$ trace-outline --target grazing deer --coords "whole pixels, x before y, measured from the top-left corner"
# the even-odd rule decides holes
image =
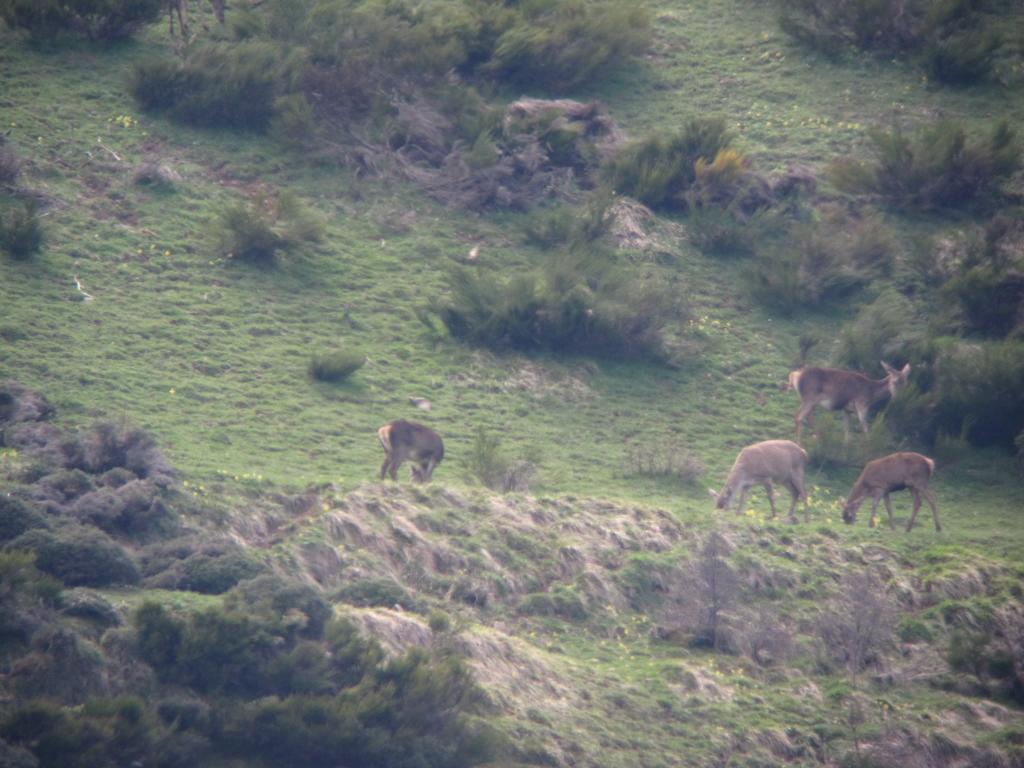
[[[721,493],[709,489],[718,509],[727,509],[733,497],[739,492],[737,514],[742,512],[746,496],[750,487],[761,483],[766,490],[774,518],[776,513],[772,480],[782,482],[791,492],[792,500],[788,516],[791,522],[797,522],[794,513],[798,499],[802,497],[804,501],[805,522],[808,518],[807,497],[804,487],[804,471],[808,458],[807,453],[797,444],[788,440],[769,440],[750,445],[740,451],[729,473]]]
[[[910,531],[920,508],[922,496],[927,500],[932,509],[936,532],[941,531],[935,495],[927,488],[935,466],[934,460],[913,452],[898,452],[869,462],[856,481],[843,508],[843,521],[852,525],[856,519],[857,510],[868,496],[874,498],[869,526],[874,528],[879,500],[883,499],[888,513],[890,527],[893,527],[893,516],[889,494],[894,491],[909,489],[913,495],[914,507],[905,530]]]
[[[444,454],[443,441],[435,431],[423,425],[401,419],[384,424],[378,431],[378,437],[386,455],[380,474],[382,480],[388,473],[392,480],[397,480],[397,472],[401,464],[407,460],[414,462],[412,469],[412,482],[429,482],[433,471],[443,458]]]
[[[860,373],[839,369],[808,367],[791,373],[788,380],[790,388],[796,389],[801,399],[801,404],[795,418],[797,442],[801,439],[802,425],[805,419],[810,427],[814,429],[813,408],[818,405],[830,410],[841,411],[843,418],[845,440],[849,439],[849,409],[855,409],[864,433],[868,432],[867,415],[871,406],[880,401],[894,396],[907,382],[910,370],[909,363],[897,371],[884,362],[880,362],[887,374],[884,379],[874,380]]]

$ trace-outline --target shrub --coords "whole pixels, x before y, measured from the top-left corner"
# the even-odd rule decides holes
[[[818,633],[828,657],[845,665],[852,674],[857,674],[867,665],[880,662],[881,655],[891,645],[897,612],[877,577],[870,572],[852,571],[844,576],[838,593],[824,608],[818,618]]]
[[[634,475],[645,477],[672,477],[688,482],[694,482],[705,473],[706,468],[700,458],[686,448],[675,443],[663,444],[645,443],[628,446],[627,466]]]
[[[919,20],[911,13],[907,13],[905,3],[900,0],[850,0],[846,2],[831,0],[780,0],[779,22],[783,30],[799,41],[826,55],[837,55],[850,45],[875,51],[884,56],[889,56],[915,46],[919,35]]]
[[[1007,121],[1002,121],[994,126],[989,136],[971,141],[963,127],[947,120],[923,127],[913,139],[898,126],[889,132],[874,130],[869,133],[875,158],[873,165],[850,159],[832,163],[829,172],[834,184],[842,190],[856,194],[873,193],[899,208],[921,211],[983,205],[998,196],[1001,183],[1021,166],[1021,146]]]
[[[71,31],[83,33],[92,40],[103,41],[115,41],[129,37],[141,27],[156,20],[162,7],[161,0],[71,0],[65,3],[54,0],[3,0],[0,4],[0,16],[10,27],[25,29],[34,38],[40,40],[51,40],[62,32]]]
[[[326,354],[313,356],[308,369],[309,375],[315,380],[332,383],[337,383],[345,380],[364,365],[366,361],[365,355],[359,353],[346,351],[336,351]]]
[[[385,578],[357,580],[338,589],[334,596],[334,600],[357,606],[370,607],[376,606],[390,608],[396,605],[413,610],[417,609],[418,601],[403,586],[393,580]]]
[[[0,247],[13,258],[23,260],[38,252],[43,246],[45,235],[35,200],[26,202],[16,202],[12,205],[6,206],[6,210],[0,209]]]
[[[921,57],[926,72],[935,79],[949,84],[964,85],[978,81],[990,75],[996,54],[1003,41],[980,11],[985,4],[976,0],[941,0],[930,4],[923,23],[923,35],[925,42]]]
[[[172,534],[178,527],[178,514],[158,496],[159,490],[150,482],[137,479],[115,488],[105,487],[83,495],[75,501],[67,512],[80,521],[92,524],[112,535],[132,538],[143,541],[155,538],[162,538]]]
[[[230,608],[257,614],[263,621],[277,626],[277,632],[286,637],[298,636],[315,639],[322,636],[324,628],[332,613],[331,607],[314,588],[299,582],[286,580],[271,574],[267,574],[241,582],[226,596],[225,605]]]
[[[837,363],[845,367],[872,375],[881,376],[880,360],[893,361],[908,360],[923,338],[925,331],[912,303],[902,294],[892,289],[885,290],[872,302],[862,307],[855,319],[842,329],[834,356]]]
[[[232,259],[265,266],[273,264],[278,253],[291,251],[303,243],[318,242],[322,238],[323,224],[316,214],[305,208],[293,194],[282,193],[275,199],[258,200],[249,205],[235,205],[224,211],[218,224],[216,233],[221,247]]]
[[[267,129],[275,115],[275,106],[279,97],[295,93],[297,79],[302,67],[300,59],[286,56],[279,47],[265,40],[248,40],[235,43],[205,43],[193,49],[181,64],[163,58],[136,65],[131,75],[130,90],[140,107],[152,111],[168,111],[171,117],[191,124],[212,127],[223,127],[260,132]],[[282,106],[292,107],[291,103],[281,102]]]
[[[501,451],[501,439],[498,435],[489,433],[480,427],[475,435],[467,463],[472,476],[489,488],[504,492],[528,490],[529,483],[536,469],[534,463],[523,459],[513,460]]]
[[[142,429],[106,421],[101,421],[80,432],[74,440],[67,441],[62,447],[65,467],[73,469],[79,469],[92,474],[101,474],[117,468],[126,469],[139,478],[150,479],[158,485],[165,485],[173,479],[174,471],[163,456],[153,436]]]
[[[435,303],[433,310],[455,338],[499,350],[511,348],[520,350],[588,354],[613,358],[664,361],[668,356],[662,332],[669,321],[686,319],[677,293],[670,293],[668,287],[629,283],[608,256],[597,250],[569,250],[554,254],[540,271],[521,274],[505,280],[492,272],[458,269],[449,275],[450,297],[446,303]]]
[[[48,523],[42,515],[20,499],[5,494],[0,496],[0,542],[4,542],[17,537],[31,529],[48,527]]]
[[[4,139],[0,139],[0,186],[13,186],[21,172],[21,162],[12,146]]]
[[[698,160],[712,161],[724,150],[729,148],[731,138],[723,119],[694,119],[689,122],[680,133],[669,137],[656,136],[627,146],[606,168],[607,183],[619,194],[629,195],[656,209],[679,209],[685,206],[685,195],[696,180],[696,164]]]
[[[94,529],[75,525],[68,525],[53,531],[38,529],[28,531],[7,544],[6,550],[22,550],[35,553],[37,568],[59,579],[68,586],[90,586],[97,587],[118,584],[136,584],[140,578],[139,570],[129,554],[105,534]]]
[[[723,207],[713,206],[691,207],[687,220],[687,227],[691,242],[703,252],[715,255],[730,256],[755,255],[763,241],[770,237],[775,223],[775,217],[767,211],[759,211],[749,217],[732,205]]]
[[[570,621],[580,621],[587,618],[586,606],[574,590],[563,585],[557,585],[549,592],[527,594],[518,605],[518,612],[525,615],[548,616],[557,616]]]
[[[525,6],[516,21],[500,34],[483,69],[500,80],[522,85],[539,86],[563,92],[593,80],[597,75],[625,63],[628,59],[647,50],[650,37],[650,23],[645,11],[637,6],[625,6],[611,2],[585,3],[578,0],[563,0]]]
[[[244,580],[253,578],[266,572],[267,566],[247,551],[237,550],[215,557],[202,554],[196,554],[186,559],[182,564],[179,588],[205,594],[222,594]]]

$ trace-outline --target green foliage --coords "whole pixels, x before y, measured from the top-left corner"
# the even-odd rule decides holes
[[[696,161],[713,162],[720,152],[728,149],[732,138],[728,131],[724,120],[698,118],[688,122],[681,132],[671,136],[655,136],[628,146],[606,167],[606,181],[616,193],[628,195],[655,209],[679,209],[685,207],[685,196],[697,179]]]
[[[0,5],[0,17],[9,27],[24,29],[36,40],[52,40],[62,32],[69,31],[85,34],[90,40],[109,42],[125,39],[133,34],[144,25],[156,21],[162,8],[162,0],[31,0],[1,0]]]
[[[795,222],[790,228],[784,243],[767,249],[759,254],[751,273],[753,294],[763,303],[787,314],[802,308],[829,307],[879,278],[889,274],[894,263],[896,246],[892,234],[874,217],[854,218],[839,208],[824,209],[820,218],[809,222]]]
[[[934,633],[928,623],[912,615],[908,615],[900,618],[897,624],[896,631],[901,642],[908,643],[931,643],[934,639]]]
[[[39,529],[30,530],[7,544],[6,550],[22,550],[35,553],[37,568],[59,579],[67,586],[105,586],[117,584],[134,584],[140,580],[139,570],[130,555],[107,535],[93,528],[75,525],[67,525],[54,531]]]
[[[907,14],[907,4],[899,0],[849,0],[843,3],[832,0],[779,0],[779,21],[782,29],[799,41],[826,55],[836,56],[850,45],[875,51],[884,56],[895,54],[914,45],[918,36],[917,21],[912,13]]]
[[[334,599],[351,605],[368,607],[375,606],[390,608],[395,605],[399,605],[405,608],[415,610],[418,604],[417,599],[401,585],[393,580],[384,578],[357,580],[343,586],[335,593]]]
[[[518,605],[518,612],[525,615],[546,616],[557,616],[570,621],[580,621],[587,618],[586,607],[580,597],[572,588],[562,585],[556,585],[548,592],[527,594]]]
[[[42,249],[45,237],[45,232],[39,215],[37,202],[31,200],[26,202],[14,201],[8,205],[0,206],[0,249],[4,250],[14,259],[25,260]]]
[[[314,355],[311,359],[308,370],[310,376],[315,380],[332,383],[337,383],[347,379],[364,365],[366,361],[365,355],[349,351],[340,350],[320,355]]]
[[[926,333],[911,301],[897,290],[889,289],[884,291],[872,302],[863,306],[854,320],[841,331],[834,356],[837,363],[849,369],[865,372],[873,376],[881,376],[883,372],[880,366],[882,360],[893,364],[910,359],[915,348]]]
[[[504,30],[495,42],[491,56],[483,69],[500,80],[520,85],[540,86],[556,91],[567,91],[589,82],[610,69],[620,67],[632,57],[646,51],[650,38],[650,21],[642,7],[608,2],[586,3],[577,0],[549,0],[542,2],[522,5],[517,19]]]
[[[35,567],[35,554],[24,551],[2,551],[0,555],[0,616],[20,604],[34,604],[53,605],[57,603],[61,592],[61,584]],[[0,638],[9,629],[13,622],[0,622]],[[9,614],[4,619],[12,618]]]
[[[971,140],[962,126],[947,119],[922,127],[914,137],[907,135],[899,125],[891,131],[874,130],[870,132],[875,162],[869,165],[856,160],[843,160],[832,164],[829,173],[838,188],[854,194],[874,193],[890,204],[906,210],[927,211],[970,206],[983,206],[999,195],[1001,183],[1020,167],[1022,149],[1015,132],[1005,120],[995,124],[989,136]]]
[[[257,556],[244,548],[230,551],[218,556],[210,556],[198,553],[186,559],[182,565],[179,588],[206,594],[220,594],[230,589],[243,580],[254,578],[266,572],[267,567]]]
[[[38,512],[30,506],[16,497],[7,495],[0,495],[0,542],[4,542],[14,538],[31,529],[49,527],[46,519]]]
[[[318,242],[323,236],[324,225],[319,216],[305,207],[295,195],[286,192],[278,195],[276,199],[259,199],[248,206],[240,204],[231,206],[222,213],[215,232],[221,249],[234,259],[251,264],[266,266],[274,264],[279,252],[291,252],[304,243]]]
[[[433,308],[454,338],[499,350],[508,349],[584,354],[623,359],[666,360],[663,331],[667,323],[684,320],[685,314],[677,298],[661,287],[627,282],[624,272],[599,250],[571,249],[554,253],[541,270],[503,279],[495,273],[470,269],[456,269],[449,276],[450,297],[447,302]]]
[[[314,588],[300,582],[287,580],[273,574],[266,574],[240,583],[225,597],[225,607],[255,613],[262,621],[275,625],[277,633],[290,639],[295,637],[320,638],[332,614],[331,607]]]
[[[703,206],[690,209],[687,221],[687,226],[691,242],[702,251],[709,254],[723,256],[749,256],[757,253],[762,244],[770,235],[775,223],[773,215],[766,211],[759,211],[750,216],[745,215],[734,206]]]
[[[936,80],[955,85],[967,85],[983,79],[992,71],[995,56],[1003,41],[993,26],[999,21],[986,19],[983,12],[986,3],[981,0],[940,0],[930,4],[923,25],[923,36],[925,40],[921,56],[925,71]]]
[[[262,132],[269,127],[278,107],[296,109],[295,101],[277,101],[280,97],[297,94],[297,79],[302,70],[302,59],[288,55],[278,46],[263,40],[247,40],[235,43],[204,43],[191,50],[183,62],[177,63],[165,58],[137,64],[131,75],[130,89],[139,106],[150,111],[167,111],[173,118],[195,125]]]

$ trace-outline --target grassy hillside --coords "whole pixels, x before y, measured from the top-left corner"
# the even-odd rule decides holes
[[[479,268],[511,273],[549,257],[524,234],[538,214],[495,210],[479,213],[442,206],[409,181],[308,155],[266,135],[189,127],[141,110],[128,92],[131,67],[173,44],[163,21],[112,47],[71,39],[36,47],[14,30],[0,29],[0,130],[23,164],[18,184],[41,203],[46,244],[28,260],[0,257],[0,380],[15,380],[53,403],[57,427],[69,435],[101,418],[147,430],[179,475],[162,493],[183,533],[240,544],[262,568],[304,582],[394,654],[419,646],[464,657],[484,692],[483,716],[505,739],[492,757],[501,765],[1021,765],[1020,658],[1021,599],[1024,553],[1020,476],[1011,453],[947,439],[934,478],[944,529],[937,535],[924,517],[911,532],[842,522],[840,506],[864,459],[899,448],[934,451],[877,423],[869,438],[856,434],[843,462],[838,421],[819,415],[825,436],[809,468],[810,522],[790,527],[766,519],[767,502],[758,491],[740,517],[714,513],[705,486],[719,487],[738,449],[752,441],[791,437],[798,397],[782,389],[805,334],[818,337],[810,362],[830,362],[842,330],[871,300],[906,276],[914,241],[927,237],[953,239],[985,218],[964,209],[924,215],[881,211],[900,246],[894,274],[843,300],[782,314],[751,296],[748,259],[707,255],[694,245],[688,217],[664,213],[646,220],[646,244],[615,251],[628,273],[670,287],[690,309],[668,330],[674,365],[475,349],[421,323],[418,312],[448,291],[448,273],[476,247]],[[1024,116],[1019,67],[999,81],[955,89],[930,82],[916,65],[851,50],[832,60],[801,47],[777,28],[774,5],[753,0],[648,3],[654,40],[647,54],[568,95],[599,100],[629,137],[675,130],[693,116],[722,116],[752,164],[766,174],[803,164],[815,170],[823,199],[840,200],[823,169],[837,158],[869,156],[869,128],[953,119],[980,133],[1001,117],[1018,126]],[[291,191],[324,221],[324,235],[263,270],[228,257],[214,230],[225,208]],[[378,484],[377,426],[399,416],[424,421],[445,437],[446,457],[428,488]],[[96,592],[124,620],[149,599],[183,615],[222,603],[222,598],[164,589],[145,571],[140,585]],[[499,453],[534,468],[528,493],[498,494],[479,484],[482,437],[500,437]],[[855,612],[850,604],[878,608],[874,622],[885,630],[857,665],[829,640],[827,624]],[[341,349],[365,355],[366,364],[341,385],[317,382],[306,372],[313,356]],[[722,565],[735,583],[722,594],[722,643],[700,640],[710,596],[700,574]],[[32,496],[35,458],[0,444],[0,473],[14,496]],[[79,618],[74,628],[107,665],[116,658],[100,624]],[[141,184],[136,171],[146,162],[169,166],[175,181]],[[139,563],[156,562],[152,541],[121,539]],[[13,682],[5,685],[5,714],[32,698]],[[21,679],[11,671],[29,638],[9,645],[4,679]],[[505,83],[492,96],[501,105],[525,93]],[[897,525],[908,518],[910,500],[896,495]],[[724,538],[720,554],[706,553],[714,533]],[[429,399],[430,411],[416,409],[409,398]]]

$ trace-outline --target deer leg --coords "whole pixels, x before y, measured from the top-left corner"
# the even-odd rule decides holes
[[[381,467],[380,474],[380,479],[383,480],[389,468],[390,463],[392,458],[390,454],[387,454]]]
[[[855,404],[855,409],[863,431],[865,434],[868,433],[869,429],[867,422],[867,416],[868,410],[867,406],[862,406],[859,404]]]
[[[891,506],[890,496],[888,492],[884,496],[885,505],[888,515],[890,528],[894,528],[894,523],[893,512]]]
[[[878,505],[881,497],[877,495],[873,497],[871,515],[869,521],[869,528],[874,528],[876,524],[876,518]]]
[[[748,486],[742,486],[739,497],[736,512],[737,515],[742,514],[745,504],[746,497],[748,493]]]
[[[936,500],[934,495],[928,488],[922,488],[921,493],[928,502],[932,509],[936,532],[941,532],[942,529],[939,520]]]
[[[913,512],[910,513],[910,518],[907,522],[906,525],[907,533],[913,526],[913,522],[918,516],[918,510],[921,509],[921,494],[918,493],[918,488],[910,488],[910,492],[913,496]]]
[[[809,427],[814,428],[813,412],[814,402],[802,402],[801,406],[795,418],[796,424],[796,434],[797,442],[800,443],[803,422],[806,420]]]
[[[842,413],[842,417],[844,432],[844,444],[849,441],[849,414],[847,410],[843,409],[841,413]]]
[[[771,517],[773,520],[776,516],[777,512],[774,501],[774,489],[771,479],[766,479],[763,484],[767,494],[771,509]]]
[[[790,491],[791,495],[791,505],[788,514],[788,520],[792,523],[798,522],[795,513],[796,506],[801,494],[799,487],[791,480],[787,480],[786,484]],[[805,510],[805,519],[806,517],[806,508]]]

